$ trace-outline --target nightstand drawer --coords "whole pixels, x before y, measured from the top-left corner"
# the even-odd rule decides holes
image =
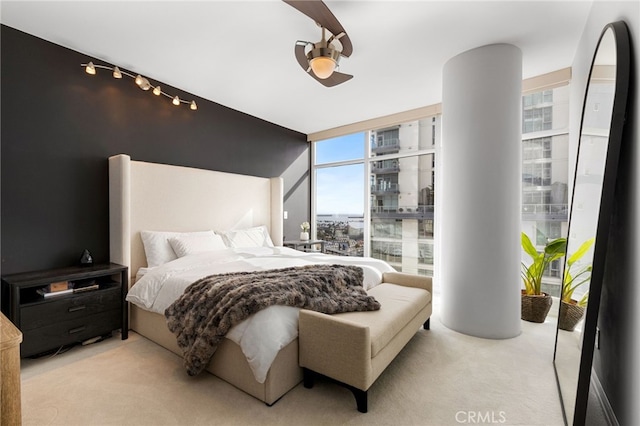
[[[119,328],[121,323],[121,311],[117,309],[86,316],[80,318],[57,322],[50,325],[27,331],[23,331],[24,338],[21,347],[21,357],[30,356],[64,345],[76,342],[81,342],[87,339],[98,336]]]
[[[21,313],[20,328],[23,333],[27,331],[41,327],[45,327],[55,322],[62,322],[86,317],[98,313],[119,308],[121,303],[121,291],[119,287],[115,287],[110,289],[93,290],[85,294],[77,293],[70,297],[65,295],[58,298],[54,297],[40,303],[33,304],[21,307]]]

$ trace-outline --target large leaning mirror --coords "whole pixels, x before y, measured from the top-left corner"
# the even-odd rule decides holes
[[[622,22],[615,22],[607,25],[601,34],[592,63],[585,96],[578,148],[566,252],[561,300],[559,309],[554,364],[565,420],[568,425],[582,425],[585,421],[596,333],[596,329],[610,221],[624,121],[629,80],[629,38],[626,25]]]

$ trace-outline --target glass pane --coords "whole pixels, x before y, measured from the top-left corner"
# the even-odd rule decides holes
[[[567,134],[558,134],[542,137],[522,140],[522,230],[528,235],[539,251],[543,250],[548,241],[567,236],[568,218],[568,149],[569,139]],[[568,85],[555,89],[523,96],[523,133],[550,130],[566,129],[568,125]],[[560,280],[562,261],[558,260],[548,267],[545,271],[542,284],[542,291],[557,297],[560,293]],[[531,259],[523,252],[523,262],[527,265],[531,264]]]
[[[564,86],[552,89],[525,95],[522,98],[522,104],[523,108],[522,115],[523,120],[522,127],[523,133],[537,132],[539,131],[565,129],[568,128],[568,124],[569,116],[568,112],[569,104],[569,86]]]
[[[335,162],[360,159],[364,159],[364,152],[366,136],[364,132],[334,138],[315,142],[315,164],[326,164]]]
[[[354,164],[356,165],[338,166],[316,169],[316,220],[317,238],[327,241],[325,247],[326,253],[350,256],[363,256],[364,248],[364,164]]]
[[[414,274],[433,275],[433,240],[435,153],[388,160],[371,162],[371,256],[389,262],[396,270]],[[412,135],[417,139],[417,134]]]
[[[428,243],[419,243],[419,257],[418,262],[422,264],[433,265],[433,242]]]
[[[431,149],[435,149],[435,142],[439,136],[440,124],[440,117],[429,117],[420,120],[401,124],[386,128],[372,130],[370,134],[370,141],[371,155],[374,156],[390,155],[407,152],[414,152],[418,150]]]
[[[551,214],[555,220],[567,221],[568,204],[568,134],[524,140],[522,144],[523,154],[522,177],[523,199],[522,204],[523,220],[535,220],[539,218],[548,219]]]

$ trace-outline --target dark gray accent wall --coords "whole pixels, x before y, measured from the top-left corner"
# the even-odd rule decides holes
[[[306,135],[200,98],[147,77],[163,87],[163,91],[197,101],[198,111],[191,111],[186,104],[175,108],[168,98],[154,96],[137,88],[130,78],[115,80],[107,70],[99,70],[96,76],[88,76],[80,65],[90,60],[105,62],[59,46],[3,25],[1,29],[1,260],[1,274],[65,266],[76,263],[85,248],[90,250],[96,262],[109,261],[108,217],[108,178],[107,157],[124,152],[136,160],[172,164],[267,177],[283,176],[285,180],[285,209],[298,215],[309,217],[308,145]],[[285,221],[285,235],[291,222]]]

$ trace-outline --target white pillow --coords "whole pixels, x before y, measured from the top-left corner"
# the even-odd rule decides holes
[[[209,230],[210,231],[200,231],[187,233],[179,232],[155,231],[141,231],[141,236],[147,260],[147,266],[150,268],[162,265],[170,261],[177,259],[177,256],[170,244],[169,239],[182,235],[189,234],[213,234],[213,231]]]
[[[175,253],[178,257],[183,257],[188,255],[207,251],[223,249],[227,248],[221,236],[212,232],[205,234],[185,234],[170,238],[169,237],[169,242]]]
[[[253,247],[274,247],[274,246],[267,229],[265,225],[238,230],[231,230],[223,232],[222,235],[228,247],[234,248]]]

